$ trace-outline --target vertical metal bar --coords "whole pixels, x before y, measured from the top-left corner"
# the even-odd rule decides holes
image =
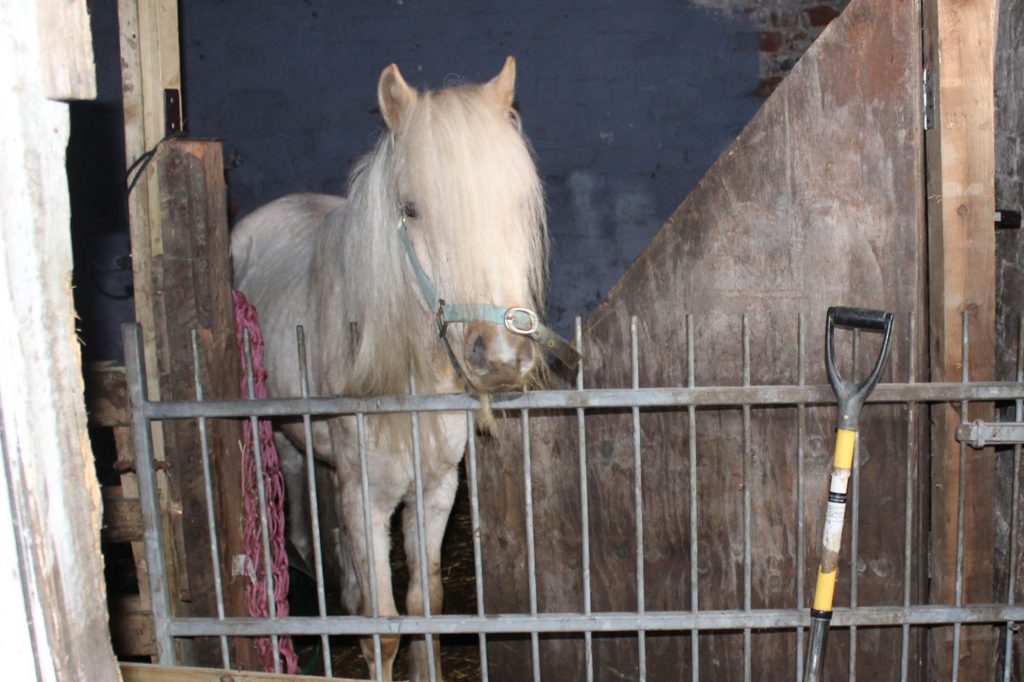
[[[904,558],[903,585],[903,604],[905,609],[909,609],[911,602],[912,523],[913,519],[913,484],[915,468],[915,413],[916,403],[907,403],[907,427],[905,479]],[[916,323],[915,314],[911,311],[909,320],[908,385],[916,382]],[[903,623],[902,628],[901,655],[901,682],[906,682],[909,671],[909,645],[910,627],[909,623]]]
[[[151,426],[144,413],[144,405],[148,402],[140,327],[136,324],[125,324],[122,329],[128,396],[132,411],[132,432],[135,454],[135,465],[139,489],[140,504],[144,526],[143,536],[149,583],[155,642],[157,646],[158,662],[162,665],[175,665],[174,643],[167,626],[171,615],[167,581],[167,569],[162,530],[162,522],[155,475]]]
[[[688,406],[689,495],[690,533],[690,599],[691,611],[696,615],[699,603],[698,580],[698,561],[699,555],[698,542],[697,489],[696,432],[696,408],[692,404]],[[687,374],[689,387],[695,387],[695,360],[693,324],[692,314],[686,314],[687,357]],[[699,631],[695,628],[690,630],[691,646],[691,680],[695,682],[699,681]]]
[[[424,615],[427,619],[431,616],[430,593],[427,560],[425,518],[421,443],[420,434],[419,413],[415,411],[411,413],[415,488],[419,569]],[[435,659],[433,648],[433,635],[428,632],[425,636],[425,644],[427,657],[428,675],[430,682],[436,682]],[[410,387],[412,396],[417,394],[415,376],[410,376]]]
[[[591,615],[591,581],[588,483],[585,414],[583,408],[576,408],[579,447],[578,458],[581,516],[583,614]],[[584,632],[585,647],[586,681],[594,682],[592,631]],[[581,317],[577,316],[575,320],[575,332],[576,348],[583,354]],[[576,381],[578,390],[584,390],[583,361],[582,357],[577,369]]]
[[[317,596],[318,612],[321,617],[327,616],[320,527],[318,512],[318,493],[316,483],[316,478],[311,417],[309,413],[302,414],[305,443],[305,458],[314,558],[314,570]],[[302,398],[309,398],[309,380],[304,329],[299,325],[296,329],[296,338],[299,368],[300,391]],[[320,635],[325,675],[329,677],[333,676],[329,636],[325,634]]]
[[[742,407],[743,428],[743,452],[742,475],[743,497],[743,549],[744,611],[750,612],[752,606],[752,568],[750,527],[751,523],[750,463],[751,457],[751,406],[745,403]],[[742,328],[742,376],[744,386],[750,386],[750,358],[748,317],[744,313],[741,318]],[[751,682],[751,628],[743,629],[743,682]]]
[[[645,612],[645,605],[643,515],[641,441],[639,407],[632,406],[634,488],[634,497],[636,565],[637,611],[641,623]],[[630,325],[632,389],[639,390],[639,370],[637,328],[637,317],[632,315]],[[646,650],[645,631],[642,629],[637,631],[638,645],[638,665],[640,682],[646,682]]]
[[[806,424],[806,404],[800,403],[797,407],[797,471],[795,497],[796,502],[797,548],[797,574],[796,579],[797,609],[801,611],[805,610],[805,558],[804,554],[805,540],[805,526],[803,493],[804,475],[804,454],[803,447]],[[797,365],[798,385],[803,386],[805,382],[805,365],[804,361],[805,343],[804,315],[800,312],[797,319],[798,352]],[[798,626],[796,630],[796,681],[800,682],[804,668],[804,628]]]
[[[857,604],[858,564],[859,556],[859,512],[860,444],[861,440],[858,436],[854,442],[854,446],[851,487],[850,494],[852,506],[851,533],[850,601],[850,608],[855,611]],[[851,682],[856,680],[857,640],[857,625],[851,625],[849,629],[849,657],[848,678]],[[857,377],[858,356],[860,337],[860,330],[854,328],[852,342],[852,376]]]
[[[225,615],[220,558],[216,527],[216,517],[212,489],[212,481],[206,420],[203,416],[197,418],[201,449],[201,460],[210,547],[217,613],[218,620],[224,621]],[[192,328],[191,337],[193,364],[193,376],[197,403],[205,400],[202,382],[199,342],[196,330]],[[222,662],[224,669],[231,669],[230,656],[227,636],[221,634],[220,639]]]
[[[369,481],[366,452],[366,438],[365,415],[358,412],[356,416],[357,436],[357,451],[360,467],[360,478],[363,512],[363,527],[366,544],[368,580],[370,596],[370,615],[375,618],[379,617],[378,589],[375,572],[372,510],[369,501]],[[373,634],[373,640],[375,671],[375,677],[378,682],[383,681],[381,642],[380,634]]]
[[[1009,566],[1007,590],[1007,606],[1013,606],[1015,602],[1016,576],[1016,563],[1020,485],[1020,464],[1022,449],[1020,443],[1013,446],[1013,464],[1010,527]],[[1005,628],[1005,645],[1003,675],[1004,682],[1009,682],[1011,678],[1015,622],[1007,621]],[[1015,380],[1019,383],[1024,382],[1024,313],[1018,318],[1017,356]],[[1015,420],[1019,422],[1024,421],[1024,401],[1018,398],[1015,402]]]
[[[959,450],[958,495],[956,556],[955,606],[962,606],[965,503],[966,479],[965,475],[967,456],[966,444],[961,440]],[[969,363],[968,312],[965,308],[962,314],[961,350],[962,354],[961,383],[966,384],[969,379]],[[959,657],[961,641],[961,623],[957,622],[954,626],[954,634],[952,668],[952,682],[957,682],[959,675]],[[968,401],[964,399],[961,403],[961,423],[966,423],[968,419]]]
[[[475,422],[472,410],[466,412],[468,439],[468,456],[467,454],[471,519],[471,527],[473,550],[475,586],[478,616],[484,617],[485,613],[482,562],[481,534],[479,508],[479,502],[475,431]],[[479,632],[480,666],[482,682],[488,682],[489,677],[486,640],[486,634]]]
[[[530,440],[529,415],[529,410],[524,408],[521,412],[522,428],[524,476],[524,496],[525,500],[528,580],[530,615],[538,615],[537,595],[533,504],[532,493],[532,464]],[[534,682],[540,682],[539,637],[538,632],[531,632],[531,647],[533,676]]]
[[[257,416],[250,416],[250,422],[258,497],[260,524],[269,617],[272,620],[277,618],[273,570],[269,537],[269,530],[262,447]],[[255,400],[255,384],[251,345],[251,341],[248,330],[243,330],[246,370],[247,394],[248,400]],[[277,634],[272,634],[271,639],[275,673],[281,673],[279,639]]]

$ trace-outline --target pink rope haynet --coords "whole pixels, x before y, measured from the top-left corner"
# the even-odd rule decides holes
[[[276,611],[278,617],[288,616],[289,611],[287,599],[289,585],[288,562],[285,545],[284,496],[284,482],[269,420],[262,419],[257,423],[262,458],[268,529]],[[250,570],[246,593],[250,616],[257,617],[269,616],[264,556],[262,546],[255,458],[253,448],[252,429],[247,426],[243,430],[244,506],[245,511],[244,544]],[[242,367],[241,391],[243,396],[249,396],[243,331],[248,330],[253,368],[255,398],[266,398],[266,373],[263,362],[263,342],[256,309],[240,291],[233,291],[236,322],[236,337],[240,351]],[[297,657],[290,637],[284,635],[278,639],[283,671],[293,675],[298,669]],[[257,638],[257,645],[265,671],[274,671],[274,655],[270,637]]]

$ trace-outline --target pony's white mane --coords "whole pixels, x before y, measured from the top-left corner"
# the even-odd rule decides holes
[[[354,396],[407,391],[410,368],[415,374],[421,390],[429,390],[450,364],[437,338],[436,328],[409,265],[397,229],[404,205],[414,201],[419,217],[408,221],[410,234],[441,297],[451,302],[526,306],[543,311],[548,243],[542,192],[529,145],[511,114],[493,102],[481,85],[462,85],[435,92],[422,92],[398,131],[386,131],[373,151],[357,163],[350,176],[346,208],[328,219],[334,222],[323,232],[315,259],[339,259],[333,266],[345,265],[335,328],[346,349],[344,393]],[[350,348],[349,323],[358,323],[358,344]]]

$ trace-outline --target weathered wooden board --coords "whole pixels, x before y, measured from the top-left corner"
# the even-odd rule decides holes
[[[832,304],[892,309],[899,317],[893,352],[883,381],[908,380],[910,347],[924,358],[925,297],[924,187],[920,95],[920,19],[915,3],[855,0],[824,33],[626,273],[584,326],[585,384],[597,387],[630,387],[630,317],[638,316],[639,382],[643,387],[687,384],[686,313],[693,313],[696,385],[739,385],[744,380],[741,315],[748,315],[751,384],[796,383],[801,358],[807,383],[825,384],[822,349],[825,310]],[[751,607],[796,607],[798,554],[804,557],[803,604],[809,604],[833,441],[834,409],[809,407],[800,443],[797,408],[752,409],[746,438],[742,408],[697,410],[698,607],[704,609],[744,607],[744,485],[749,492]],[[861,422],[856,600],[859,605],[903,602],[905,459],[926,454],[922,414],[918,416],[909,454],[905,407],[868,407]],[[647,610],[690,609],[689,425],[686,411],[654,410],[640,414]],[[636,610],[633,426],[629,412],[588,413],[585,431],[590,508],[592,610]],[[540,611],[577,611],[582,608],[578,428],[574,414],[530,415]],[[486,610],[527,611],[520,420],[509,418],[500,435],[481,450]],[[900,658],[899,630],[859,630],[854,668],[858,675],[890,680]],[[702,634],[698,650],[701,679],[743,679],[742,634]],[[793,677],[796,666],[795,633],[752,633],[752,665],[758,679]],[[637,636],[594,636],[595,679],[638,679]],[[690,638],[648,634],[646,666],[650,680],[689,679]],[[584,679],[582,637],[541,639],[541,666],[545,679]],[[491,679],[529,679],[531,660],[528,640],[490,637]],[[828,665],[834,680],[847,677],[850,633],[838,630],[832,634]],[[926,514],[915,513],[913,596],[921,597]],[[852,603],[849,530],[836,604]],[[878,342],[864,334],[857,360],[861,372],[875,356]],[[797,451],[804,451],[803,509],[797,509]],[[807,341],[798,359],[797,319],[803,314]],[[802,514],[807,524],[802,546],[797,543],[797,519]],[[916,312],[918,333],[910,338],[908,317]],[[927,368],[918,360],[914,380],[923,380]],[[840,347],[841,357],[851,357],[848,339]]]
[[[4,282],[0,302],[0,515],[0,601],[4,625],[0,651],[6,677],[13,680],[117,680],[118,674],[108,634],[99,529],[102,504],[86,428],[81,357],[75,334],[75,316],[71,284],[70,204],[65,163],[70,129],[69,107],[53,98],[89,97],[95,91],[86,3],[38,0],[4,4],[0,32],[0,109],[4,112],[0,135],[0,212],[0,281]]]
[[[191,331],[196,329],[202,350],[200,371],[206,398],[236,398],[239,394],[239,359],[235,341],[226,204],[221,144],[213,141],[173,140],[162,144],[155,160],[160,198],[160,239],[163,252],[151,263],[161,399],[192,399],[196,397]],[[165,449],[173,508],[179,515],[183,542],[173,558],[179,563],[177,588],[182,608],[192,615],[216,615],[212,560],[210,554],[198,424],[190,421],[164,423]],[[208,420],[207,427],[222,564],[229,565],[232,557],[243,554],[242,534],[240,428],[238,421]],[[229,615],[248,615],[244,593],[244,579],[221,566]],[[220,653],[215,641],[209,639],[187,662],[220,664]],[[251,666],[251,652],[244,639],[235,638],[234,662]]]
[[[120,668],[124,682],[295,682],[319,682],[326,678],[301,675],[290,675],[267,673],[240,673],[236,671],[227,672],[219,669],[187,667],[176,667],[130,663],[121,663]],[[330,678],[340,682],[368,682],[347,678]]]

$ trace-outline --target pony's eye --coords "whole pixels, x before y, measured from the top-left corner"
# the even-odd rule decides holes
[[[517,130],[521,130],[522,128],[521,119],[519,113],[514,109],[508,109],[508,117],[510,121]]]
[[[414,202],[408,201],[403,204],[402,209],[404,216],[410,219],[414,219],[418,217],[419,213],[417,205]]]

